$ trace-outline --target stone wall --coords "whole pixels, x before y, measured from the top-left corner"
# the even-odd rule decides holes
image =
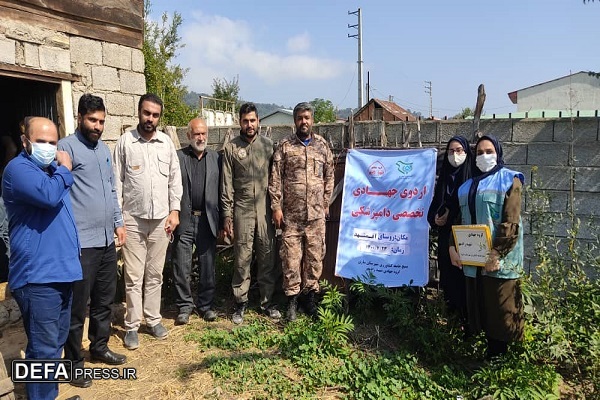
[[[524,173],[527,187],[534,181],[550,198],[548,220],[557,220],[555,233],[559,237],[565,237],[571,224],[566,214],[572,209],[583,224],[577,235],[579,246],[587,246],[591,250],[598,252],[592,245],[595,238],[593,229],[589,229],[588,223],[597,226],[597,221],[600,216],[600,118],[587,117],[574,119],[503,119],[481,120],[480,129],[485,133],[497,136],[502,141],[506,166]],[[400,148],[408,139],[411,147],[418,147],[419,137],[423,147],[435,147],[443,152],[448,139],[459,134],[472,139],[472,121],[451,120],[447,121],[420,121],[420,136],[415,123],[369,121],[354,123],[355,147]],[[338,153],[349,146],[350,137],[348,123],[317,124],[314,129],[327,139],[334,150]],[[527,268],[536,262],[533,252],[533,234],[528,218],[535,205],[531,197],[526,196],[523,207]],[[214,127],[209,129],[209,141],[213,148],[219,149],[229,132],[237,136],[238,128]],[[273,126],[269,133],[275,142],[293,132],[292,126]],[[184,128],[179,131],[182,145],[187,144]],[[573,153],[572,163],[569,156],[571,149]]]
[[[70,81],[63,80],[61,84],[62,94],[71,97],[57,106],[64,107],[65,124],[69,129],[74,127],[77,113],[77,103],[83,93],[92,93],[103,98],[107,108],[107,119],[103,138],[110,144],[115,142],[125,126],[137,125],[137,103],[140,96],[146,92],[143,52],[139,49],[82,37],[36,26],[19,21],[0,17],[0,62],[17,67],[22,71],[41,72],[72,77]]]
[[[81,81],[73,83],[73,93],[74,115],[77,115],[77,103],[81,95],[85,93],[92,93],[103,98],[107,109],[107,116],[103,138],[109,145],[116,142],[124,128],[137,125],[137,106],[140,96],[146,92],[146,86],[144,72],[144,58],[141,50],[116,44],[78,37],[70,37],[70,48],[72,56],[71,65],[74,72],[81,76]]]

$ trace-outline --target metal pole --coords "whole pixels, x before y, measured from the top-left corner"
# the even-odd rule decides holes
[[[358,108],[360,109],[364,104],[363,81],[363,69],[362,46],[362,13],[360,8],[356,9],[358,10],[352,12],[348,11],[348,15],[357,15],[358,23],[352,25],[348,23],[348,28],[357,28],[357,33],[352,35],[348,34],[348,38],[353,37],[358,39],[358,100]]]
[[[426,85],[425,88],[425,92],[429,94],[430,102],[430,111],[429,109],[430,118],[433,118],[432,109],[432,82],[430,81],[425,81]]]
[[[362,13],[360,8],[358,8],[358,69],[358,86],[359,90],[358,97],[358,102],[360,108],[364,105],[363,84],[363,65],[362,42]]]

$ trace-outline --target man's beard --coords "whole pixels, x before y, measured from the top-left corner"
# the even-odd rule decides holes
[[[204,152],[207,146],[205,142],[199,144],[195,142],[192,142],[191,145],[194,150],[198,153],[200,153]]]
[[[255,138],[254,137],[257,135],[257,131],[256,130],[252,130],[252,135],[248,134],[248,130],[240,130],[240,131],[242,135],[243,136],[249,139]]]
[[[301,138],[303,138],[305,139],[309,137],[311,132],[309,127],[304,125],[299,127],[296,130],[296,135]],[[306,132],[302,131],[302,128],[306,128]]]
[[[143,124],[140,124],[140,126],[143,132],[150,133],[154,133],[156,130],[156,126],[154,125],[150,122],[147,122]]]
[[[95,130],[90,130],[85,127],[83,125],[79,127],[79,129],[83,136],[91,142],[93,143],[97,143],[103,133]],[[97,135],[97,138],[94,136]]]

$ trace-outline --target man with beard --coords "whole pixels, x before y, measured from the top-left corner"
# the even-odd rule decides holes
[[[162,318],[160,312],[163,271],[167,248],[174,231],[179,223],[180,202],[182,194],[182,183],[180,167],[174,144],[168,135],[156,129],[163,110],[162,100],[154,94],[146,94],[140,97],[138,108],[138,116],[139,122],[136,128],[126,132],[118,139],[114,152],[114,167],[118,198],[121,206],[128,239],[123,247],[126,306],[124,346],[131,350],[139,348],[138,330],[143,316],[149,333],[157,339],[166,339],[168,332],[161,322]]]
[[[269,189],[273,219],[276,228],[282,228],[282,245],[280,251],[283,267],[283,287],[288,300],[287,318],[291,321],[296,319],[298,297],[300,293],[306,295],[305,311],[313,317],[316,313],[315,295],[319,289],[319,281],[322,271],[322,263],[325,252],[325,220],[329,215],[329,202],[332,194],[334,183],[333,157],[328,145],[324,138],[312,132],[313,118],[313,108],[309,103],[303,102],[295,106],[293,113],[296,132],[279,143],[273,156],[273,163]]]
[[[258,135],[259,119],[255,105],[247,102],[239,109],[240,135],[224,145],[221,204],[223,219],[224,234],[232,239],[234,244],[234,269],[232,285],[236,305],[232,318],[233,323],[241,325],[247,304],[251,278],[251,266],[253,251],[256,255],[257,277],[259,286],[261,309],[269,318],[278,319],[282,316],[272,301],[275,283],[281,273],[275,269],[274,256],[274,231],[269,204],[268,191],[269,170],[273,152],[273,144],[270,139]]]
[[[177,151],[181,172],[183,187],[183,194],[181,202],[180,223],[175,232],[173,247],[173,276],[176,295],[176,304],[180,312],[175,321],[176,325],[188,324],[190,315],[194,308],[193,296],[190,285],[192,268],[196,269],[198,274],[197,309],[200,315],[207,321],[215,321],[218,315],[212,308],[216,284],[215,279],[215,260],[219,218],[219,187],[221,160],[218,153],[207,148],[208,130],[205,120],[196,117],[189,122],[187,132],[190,145]],[[195,245],[196,257],[193,265],[193,249]]]
[[[103,132],[106,114],[102,98],[85,93],[79,100],[77,120],[78,126],[74,134],[60,140],[57,147],[67,152],[72,160],[72,174],[74,178],[71,194],[73,210],[81,244],[81,262],[83,279],[74,283],[69,333],[65,347],[65,358],[73,361],[73,368],[84,368],[84,357],[81,350],[84,325],[89,298],[89,320],[88,337],[90,341],[89,352],[92,360],[112,365],[119,365],[126,362],[126,356],[113,352],[108,348],[111,326],[111,305],[115,297],[117,278],[117,259],[114,235],[117,235],[118,245],[124,245],[126,235],[123,220],[117,199],[115,183],[113,175],[110,150],[100,138]],[[80,387],[88,387],[93,383],[89,376],[71,380],[72,385]]]

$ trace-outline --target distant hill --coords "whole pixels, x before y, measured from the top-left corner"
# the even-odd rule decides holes
[[[272,103],[271,104],[265,103],[255,103],[258,111],[259,116],[263,117],[268,115],[280,109],[292,109],[294,106],[289,106],[279,105]],[[197,109],[199,105],[199,96],[210,96],[210,94],[203,93],[199,93],[192,91],[186,94],[184,98],[185,103],[191,107]],[[347,109],[338,110],[337,114],[338,118],[347,119],[352,112],[352,108],[345,108]],[[239,102],[243,104],[243,100]]]

